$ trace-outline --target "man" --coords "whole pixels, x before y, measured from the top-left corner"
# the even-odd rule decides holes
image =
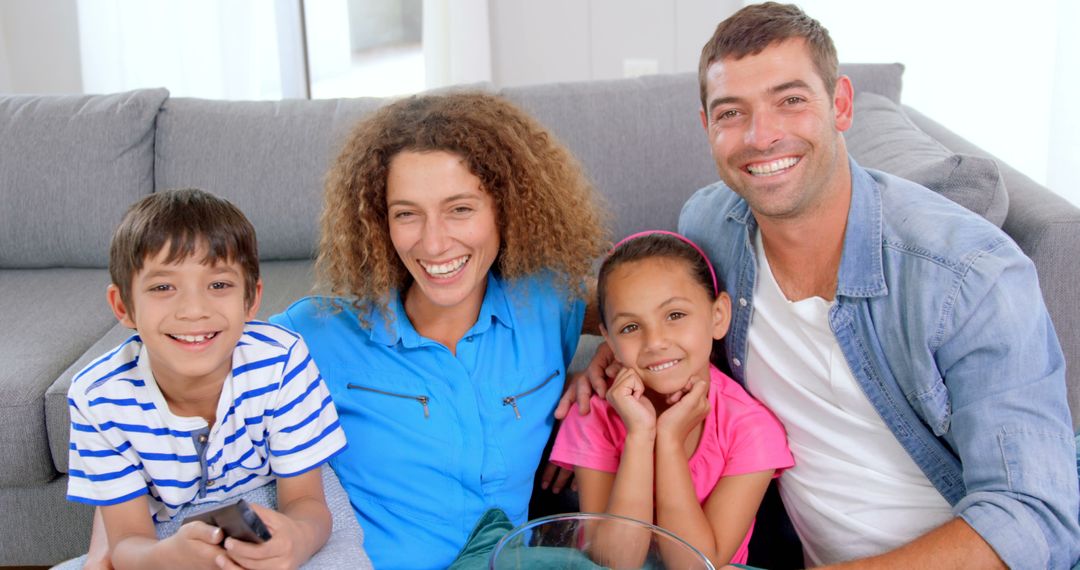
[[[971,213],[915,183],[857,166],[848,156],[842,134],[852,123],[853,89],[849,79],[838,75],[837,54],[827,31],[795,6],[770,3],[748,6],[720,24],[702,52],[699,73],[703,106],[701,116],[722,181],[699,191],[684,205],[678,229],[705,249],[732,292],[734,316],[725,349],[735,378],[776,413],[786,427],[796,463],[780,480],[781,495],[803,544],[806,563],[915,568],[1068,568],[1080,554],[1075,447],[1066,396],[1063,356],[1041,296],[1033,264],[1003,232]],[[591,370],[594,377],[611,356],[598,352]]]

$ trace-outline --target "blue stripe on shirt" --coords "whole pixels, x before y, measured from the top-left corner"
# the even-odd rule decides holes
[[[261,342],[273,345],[282,349],[285,349],[285,346],[273,338],[251,330],[245,331],[245,336],[249,336]]]
[[[285,427],[280,430],[280,432],[289,433],[300,429],[320,417],[323,411],[331,401],[331,398],[328,394],[321,403],[320,408],[314,411],[305,418],[296,424]]]
[[[232,374],[234,378],[250,371],[278,364],[286,361],[286,355],[279,355],[271,358],[244,364],[233,369]]]
[[[319,376],[309,384],[305,391],[283,406],[274,411],[273,416],[275,418],[283,415],[305,399],[310,394],[320,386],[321,380],[321,376]]]
[[[144,487],[121,497],[105,500],[100,500],[69,494],[66,495],[67,500],[97,506],[107,506],[122,503],[148,493],[148,489]]]
[[[118,471],[96,474],[88,474],[81,470],[73,469],[69,469],[69,476],[88,480],[93,482],[100,481],[107,481],[117,479],[142,469],[142,463],[135,465],[128,465]]]
[[[153,410],[157,407],[151,402],[140,402],[133,398],[126,398],[118,399],[103,397],[88,400],[88,406],[91,407],[103,404],[110,404],[118,406],[132,406],[141,408],[143,410]],[[69,404],[71,401],[69,398]]]
[[[130,343],[141,340],[138,335],[133,335],[113,350],[89,364],[72,379],[72,384],[74,384],[84,376],[90,372],[95,368],[108,360]]]
[[[304,443],[289,449],[280,450],[270,449],[270,454],[277,457],[290,455],[304,450],[316,444],[339,427],[340,425],[339,421],[335,421],[326,427],[320,434]]]
[[[311,355],[308,354],[305,359],[292,369],[286,373],[281,383],[284,388],[292,379],[302,372],[306,371],[312,360]]]

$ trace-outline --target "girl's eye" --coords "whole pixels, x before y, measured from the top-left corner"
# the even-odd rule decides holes
[[[668,320],[678,320],[684,318],[686,315],[686,313],[679,311],[674,311],[668,314]]]
[[[626,325],[619,330],[620,334],[628,334],[634,332],[638,330],[638,324],[631,323]]]

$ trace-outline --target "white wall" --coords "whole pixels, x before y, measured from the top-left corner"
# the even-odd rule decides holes
[[[717,23],[741,6],[739,0],[676,0],[668,3],[649,0],[490,0],[493,80],[499,86],[525,85],[556,81],[574,81],[616,78],[650,72],[666,73],[695,70],[701,47],[711,34]]]
[[[2,0],[0,4],[0,91],[15,93],[78,93],[82,91],[79,50],[79,37],[75,0]]]
[[[980,0],[864,0],[858,3],[833,0],[798,0],[803,9],[830,30],[842,62],[901,62],[906,65],[902,100],[1033,178],[1080,205],[1080,185],[1069,162],[1061,156],[1053,169],[1049,162],[1066,150],[1064,139],[1052,145],[1052,139],[1072,138],[1074,163],[1080,118],[1072,106],[1080,79],[1080,57],[1077,53],[1077,6],[1074,0],[1027,0],[1023,2],[987,2]],[[1071,73],[1060,75],[1057,60],[1064,54],[1072,56]],[[1059,51],[1059,42],[1071,42],[1073,51]],[[1061,175],[1066,171],[1074,178],[1070,181]],[[1051,169],[1057,174],[1054,180],[1048,179]],[[1063,17],[1071,10],[1073,19]]]

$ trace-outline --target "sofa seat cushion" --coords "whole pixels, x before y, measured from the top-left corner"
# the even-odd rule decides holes
[[[106,271],[99,269],[27,269],[0,271],[0,314],[4,314],[4,325],[0,330],[0,390],[0,449],[4,449],[4,457],[0,464],[0,486],[25,486],[47,482],[56,475],[45,430],[45,392],[63,371],[117,322],[105,301],[105,292],[109,279]]]
[[[70,437],[70,415],[67,403],[67,392],[73,377],[91,362],[117,346],[134,333],[116,322],[114,318],[109,317],[112,328],[103,336],[97,335],[79,357],[69,360],[70,364],[49,387],[45,395],[44,410],[52,461],[58,472],[68,473],[68,453]],[[296,260],[292,261],[266,262],[261,264],[261,275],[264,285],[263,300],[256,318],[263,320],[283,310],[296,300],[311,293],[314,272],[312,260]],[[104,307],[105,303],[103,297],[93,301]]]
[[[895,102],[878,94],[855,91],[855,118],[852,126],[846,133],[848,152],[864,167],[878,169],[914,181],[935,191],[985,218],[999,227],[1003,224],[1008,210],[1008,196],[1003,178],[996,163],[990,159],[967,154],[955,153],[918,128]]]
[[[153,191],[154,128],[158,110],[169,93],[164,89],[149,89],[109,95],[50,96],[0,95],[0,205],[0,267],[107,267],[108,245],[113,229],[129,204]]]

